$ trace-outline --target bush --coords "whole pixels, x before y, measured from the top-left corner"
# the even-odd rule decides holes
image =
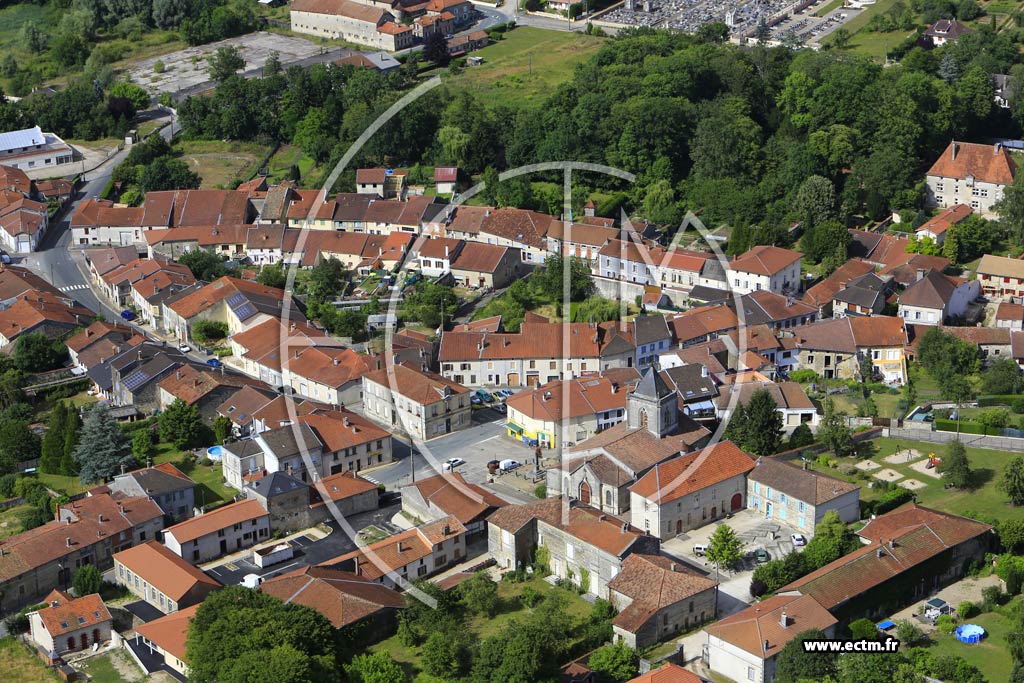
[[[945,614],[939,616],[936,622],[936,628],[940,633],[949,634],[955,629],[956,621],[952,616]]]
[[[547,497],[547,491],[546,484],[541,484],[534,488],[534,493],[535,497],[539,499],[543,499]]]
[[[0,499],[6,499],[14,497],[16,484],[18,476],[14,474],[7,474],[0,477]]]
[[[1024,397],[1018,397],[1013,399],[1011,406],[1014,413],[1020,414],[1024,414]]]
[[[166,68],[165,63],[161,60],[157,60],[153,66],[153,71],[157,74],[161,74],[165,72]]]
[[[977,609],[973,602],[969,601],[962,601],[957,607],[957,613],[961,619],[968,619],[978,614]]]
[[[535,607],[543,601],[544,597],[539,591],[529,586],[523,588],[523,590],[520,596],[520,602],[525,606],[529,608]]]
[[[751,581],[749,590],[751,597],[758,598],[768,592],[768,587],[765,581],[756,578]]]
[[[979,609],[983,612],[991,612],[996,607],[1001,605],[1005,594],[1000,586],[993,585],[983,588],[982,593],[982,602]]]
[[[898,640],[904,645],[909,646],[922,641],[926,636],[919,627],[910,620],[903,620],[898,623],[896,632]]]
[[[818,376],[812,369],[801,369],[800,370],[796,370],[789,373],[789,379],[794,382],[801,383],[807,383],[814,382]]]

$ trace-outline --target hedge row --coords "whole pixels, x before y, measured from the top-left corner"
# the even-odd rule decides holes
[[[979,407],[1005,406],[1009,406],[1016,400],[1024,398],[1022,395],[1014,395],[990,395],[980,396],[977,401]]]
[[[959,420],[959,433],[981,435],[1002,436],[1002,428],[988,427],[979,423],[965,420]],[[935,428],[939,431],[956,432],[958,428],[956,420],[937,418],[935,421]]]

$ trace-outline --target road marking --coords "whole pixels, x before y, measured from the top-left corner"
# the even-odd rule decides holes
[[[58,289],[63,292],[68,292],[89,289],[89,286],[86,284],[80,284],[78,285],[72,285],[61,287]]]
[[[380,486],[381,482],[371,476],[359,475],[362,478],[374,484],[375,485]]]
[[[495,439],[502,438],[503,435],[499,434],[483,440],[484,441],[477,442],[478,444],[485,443],[487,442]]]

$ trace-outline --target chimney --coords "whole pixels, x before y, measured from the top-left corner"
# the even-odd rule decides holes
[[[447,524],[446,524],[443,531],[445,536],[449,535],[452,533],[449,525]]]
[[[923,278],[925,274],[925,270],[922,268],[917,268],[916,273],[916,280],[914,281],[919,281]]]
[[[400,539],[397,543],[397,551],[398,553],[402,553],[404,549],[403,548],[402,542]]]
[[[106,521],[102,513],[99,513],[98,516],[98,522],[101,523],[105,522]]]
[[[896,545],[896,541],[893,539],[891,539],[889,543],[890,550],[891,549],[895,549],[897,544]]]
[[[780,625],[785,628],[788,628],[788,617],[786,612],[782,611],[780,618]]]
[[[348,417],[345,417],[343,421],[344,426],[346,427],[350,426],[350,421]]]
[[[66,537],[66,547],[68,547],[68,548],[72,547],[72,541],[71,537]]]
[[[125,510],[124,506],[121,504],[118,505],[119,509],[120,514],[124,514]]]
[[[701,365],[701,377],[703,378],[707,378],[708,376],[708,371],[706,367],[706,366]]]
[[[767,652],[769,648],[769,641],[766,639],[763,644],[763,652]]]
[[[998,142],[994,144],[994,155],[998,155],[1001,149],[1001,143]]]
[[[959,144],[954,141],[951,145],[951,160],[955,160],[959,149]]]
[[[677,571],[677,566],[675,562],[671,562],[670,565],[670,571],[675,572]]]
[[[621,530],[624,534],[625,533],[629,531],[629,523],[627,522],[623,522],[621,526]]]

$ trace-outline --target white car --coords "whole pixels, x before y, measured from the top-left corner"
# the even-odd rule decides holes
[[[806,537],[802,534],[792,534],[791,537],[794,546],[799,547],[806,546],[807,542]]]
[[[183,353],[188,353],[192,351],[191,347],[188,345],[183,343],[178,346],[179,351]]]
[[[447,460],[443,465],[443,469],[446,471],[453,471],[457,467],[463,464],[465,464],[465,460],[461,458],[455,457]]]

